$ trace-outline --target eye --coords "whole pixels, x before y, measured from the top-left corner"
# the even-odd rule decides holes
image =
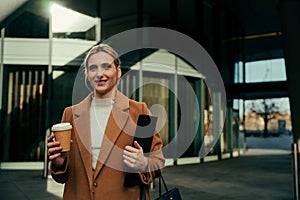
[[[109,69],[113,66],[111,64],[105,63],[100,66],[104,69]]]
[[[88,70],[91,71],[96,71],[97,70],[97,66],[95,65],[90,65],[92,66],[88,66]]]

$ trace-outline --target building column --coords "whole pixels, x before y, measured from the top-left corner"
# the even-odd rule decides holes
[[[231,107],[227,107],[226,117],[227,115],[226,122],[227,122],[226,124],[227,144],[228,149],[227,149],[230,154],[231,157],[233,157],[233,133],[232,112],[232,105]]]
[[[2,127],[2,130],[3,130],[4,124],[4,117],[3,100],[3,95],[4,85],[3,81],[4,67],[4,42],[5,32],[5,28],[2,28],[0,31],[1,31],[0,51],[0,127]],[[4,131],[3,131],[1,131],[0,136],[0,146],[1,144],[0,153],[0,170],[1,168],[1,163],[3,160],[4,144]]]
[[[202,79],[197,79],[195,82],[195,91],[198,103],[199,104],[195,106],[198,106],[199,112],[198,118],[196,121],[199,123],[197,124],[196,125],[196,134],[194,142],[194,154],[195,156],[199,156],[200,154],[200,149],[202,144],[203,146],[204,128],[204,99],[203,95],[204,85],[203,86],[204,82]]]
[[[300,61],[300,55],[299,51],[300,45],[300,0],[280,0],[278,6],[281,20],[283,36],[284,40],[284,50],[286,70],[289,96],[291,112],[291,117],[293,130],[294,142],[298,143],[300,139],[300,123],[299,125],[300,117],[300,94],[297,88],[296,88],[299,83],[299,79],[300,69],[299,65]]]

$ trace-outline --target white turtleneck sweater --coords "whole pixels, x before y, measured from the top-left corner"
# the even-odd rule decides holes
[[[91,135],[92,155],[92,166],[94,170],[96,167],[97,162],[105,130],[110,113],[112,109],[113,104],[113,100],[110,98],[105,99],[93,98],[90,109],[90,119]]]

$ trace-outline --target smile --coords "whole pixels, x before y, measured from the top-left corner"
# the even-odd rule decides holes
[[[108,81],[106,80],[97,80],[95,81],[97,85],[103,85]]]

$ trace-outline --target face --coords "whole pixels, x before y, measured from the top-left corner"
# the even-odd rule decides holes
[[[116,86],[118,80],[121,76],[121,71],[120,66],[115,66],[114,62],[114,58],[110,55],[104,52],[99,52],[90,56],[90,57],[87,63],[87,77],[91,84],[94,89],[94,94],[96,98],[109,98],[113,97]]]

